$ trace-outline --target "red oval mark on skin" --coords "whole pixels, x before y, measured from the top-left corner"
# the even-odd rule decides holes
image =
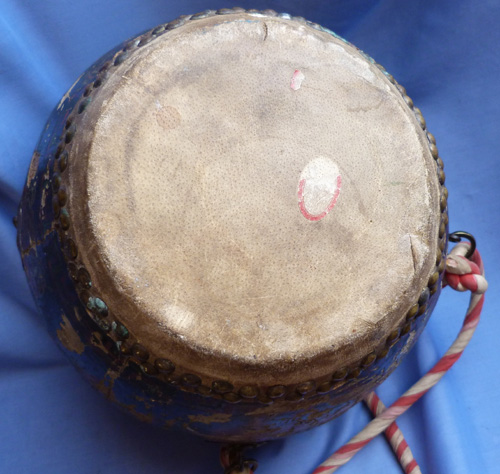
[[[318,221],[322,219],[332,210],[336,203],[338,199],[342,182],[340,173],[336,180],[336,189],[331,199],[327,208],[322,213],[314,215],[309,213],[306,208],[304,200],[304,191],[306,180],[302,179],[299,183],[298,195],[299,201],[299,206],[300,210],[304,217],[311,221]]]

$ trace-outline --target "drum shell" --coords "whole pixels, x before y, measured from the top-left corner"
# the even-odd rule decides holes
[[[91,384],[119,407],[141,419],[166,427],[179,427],[212,440],[225,441],[252,442],[272,439],[303,431],[323,423],[343,413],[386,378],[410,349],[423,329],[436,303],[440,292],[441,278],[433,287],[433,292],[419,316],[402,327],[395,338],[386,341],[386,354],[349,369],[342,380],[332,379],[328,387],[312,387],[308,390],[296,390],[278,398],[251,399],[240,396],[231,398],[212,387],[204,387],[182,377],[168,380],[149,374],[140,360],[129,354],[121,354],[107,336],[107,329],[91,318],[81,296],[82,290],[68,266],[73,257],[71,243],[65,240],[58,216],[57,193],[52,176],[58,171],[59,162],[56,158],[60,141],[64,135],[67,119],[97,78],[102,67],[112,59],[118,50],[127,49],[128,42],[121,45],[96,62],[77,82],[49,118],[34,155],[18,212],[18,245],[31,290],[38,306],[47,319],[49,331],[65,354]],[[442,251],[446,253],[447,229],[442,239]]]

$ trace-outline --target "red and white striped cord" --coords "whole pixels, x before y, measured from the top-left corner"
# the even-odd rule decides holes
[[[313,474],[330,474],[346,463],[363,447],[384,430],[389,438],[406,473],[416,474],[420,471],[400,431],[394,423],[397,417],[402,414],[436,384],[460,357],[471,338],[478,324],[484,300],[484,293],[487,288],[487,283],[484,277],[484,267],[479,253],[476,250],[470,260],[465,258],[470,245],[466,243],[460,243],[455,246],[446,259],[445,283],[459,291],[471,290],[472,294],[464,322],[456,339],[449,349],[433,368],[388,408],[376,416],[365,428],[314,470]]]
[[[421,474],[421,471],[400,429],[395,421],[385,430],[385,434],[399,462],[404,470],[405,474]],[[366,404],[373,414],[375,416],[377,416],[387,409],[386,407],[373,390],[364,400]]]

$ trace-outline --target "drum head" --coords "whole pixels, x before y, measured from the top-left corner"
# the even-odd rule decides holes
[[[277,17],[269,18],[243,13],[194,20],[137,49],[131,59],[117,65],[92,97],[72,144],[67,174],[72,234],[96,296],[127,329],[134,341],[147,349],[151,362],[165,359],[208,382],[222,379],[234,384],[290,384],[323,377],[374,352],[402,321],[435,270],[440,213],[440,186],[425,132],[397,87],[359,51],[329,33]]]

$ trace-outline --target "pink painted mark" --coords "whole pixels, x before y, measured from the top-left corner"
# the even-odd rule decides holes
[[[340,173],[336,180],[336,189],[331,199],[327,208],[322,213],[314,215],[308,212],[305,205],[304,198],[304,191],[306,180],[302,179],[299,183],[298,195],[299,199],[299,206],[300,210],[304,217],[311,221],[318,221],[324,218],[334,207],[338,199],[340,192],[342,182]]]
[[[296,91],[300,88],[302,83],[305,78],[305,76],[301,71],[297,69],[294,73],[291,80],[290,86],[292,90]]]

